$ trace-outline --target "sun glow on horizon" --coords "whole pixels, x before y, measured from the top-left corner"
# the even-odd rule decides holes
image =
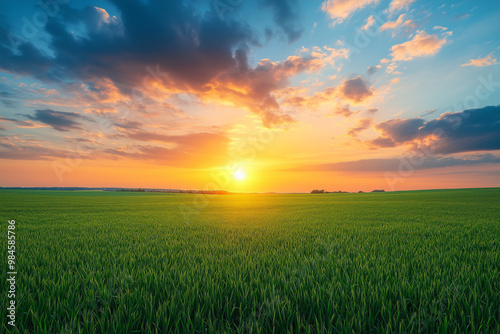
[[[246,174],[245,171],[240,168],[238,169],[234,172],[234,178],[239,181],[241,181],[245,179],[246,178]]]

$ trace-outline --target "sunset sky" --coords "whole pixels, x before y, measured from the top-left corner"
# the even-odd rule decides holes
[[[292,0],[92,1],[43,1],[0,2],[0,186],[29,186],[135,187],[245,191],[307,192],[313,189],[359,191],[500,186],[500,1],[348,0],[307,1]]]

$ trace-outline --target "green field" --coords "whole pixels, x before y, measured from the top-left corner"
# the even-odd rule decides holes
[[[396,333],[481,333],[500,333],[500,188],[492,189],[448,190],[358,194],[210,195],[205,207],[185,221],[179,209],[180,203],[192,207],[194,195],[182,194],[8,190],[0,190],[0,210],[3,238],[1,250],[3,277],[7,275],[7,220],[16,221],[16,326],[14,331],[7,324],[7,281],[3,278],[0,308],[2,323],[0,332],[75,333],[365,333],[373,332]]]

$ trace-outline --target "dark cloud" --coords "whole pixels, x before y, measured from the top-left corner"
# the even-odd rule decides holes
[[[444,113],[439,118],[427,122],[420,118],[404,119],[394,119],[377,124],[375,128],[381,132],[382,136],[368,143],[375,147],[386,147],[411,144],[416,148],[425,149],[434,153],[443,154],[460,152],[494,150],[500,150],[500,106],[490,106],[480,109],[472,109],[454,113]]]
[[[299,167],[292,169],[298,171],[349,171],[364,172],[371,171],[375,172],[388,171],[397,171],[403,168],[407,168],[409,162],[412,162],[411,157],[404,157],[400,159],[367,159],[327,164],[309,165]],[[424,159],[415,159],[422,161],[419,163],[412,164],[411,167],[418,170],[449,167],[458,166],[465,166],[483,164],[500,164],[500,157],[489,154],[483,155],[476,155],[467,159],[448,157],[424,157]]]
[[[382,122],[376,125],[376,129],[382,132],[383,137],[390,138],[396,143],[403,143],[415,139],[418,135],[419,128],[426,122],[422,119],[418,118],[412,119],[394,119]]]
[[[27,42],[19,36],[12,33],[12,30],[8,24],[6,18],[0,14],[0,70],[3,70],[24,75],[32,75],[39,79],[46,79],[46,74],[43,72],[49,70],[51,65],[51,59],[46,56],[31,44]],[[13,50],[13,47],[17,47],[17,50]]]
[[[282,29],[287,36],[288,42],[291,43],[299,39],[303,35],[304,30],[301,26],[298,13],[299,9],[298,0],[263,0],[263,4],[272,8],[273,9],[274,19],[275,23]]]
[[[56,111],[49,109],[42,110],[36,110],[34,115],[23,115],[34,121],[42,123],[50,126],[56,130],[61,131],[69,131],[75,129],[82,129],[79,121],[85,119],[84,117],[77,113],[73,112],[64,112]]]
[[[368,66],[367,73],[369,75],[371,75],[377,72],[378,68],[379,67],[374,66],[370,66],[369,68]]]
[[[339,90],[342,97],[351,101],[355,103],[358,103],[373,95],[373,91],[367,81],[360,76],[353,79],[345,80],[341,85]]]
[[[65,17],[78,17],[81,23],[86,27],[88,38],[77,38],[65,29],[68,22],[52,20],[46,25],[46,30],[52,37],[52,47],[56,56],[51,69],[53,78],[62,76],[61,70],[75,78],[91,81],[97,77],[108,77],[120,88],[126,90],[133,87],[149,73],[145,67],[159,65],[158,78],[176,86],[198,88],[204,85],[221,72],[231,69],[237,62],[233,57],[233,51],[255,41],[248,27],[234,22],[220,20],[215,15],[203,17],[195,16],[195,10],[179,1],[152,2],[146,3],[135,1],[112,1],[121,13],[120,19],[111,20],[103,10],[95,7],[88,7],[79,11],[68,8]]]
[[[5,107],[15,109],[19,104],[16,99],[16,94],[12,92],[12,88],[10,86],[0,83],[0,101]],[[2,43],[0,41],[0,48]],[[0,30],[0,34],[2,33]]]

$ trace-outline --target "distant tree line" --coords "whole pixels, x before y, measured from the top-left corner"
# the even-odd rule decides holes
[[[123,189],[119,189],[116,191],[127,192],[151,192],[172,193],[178,193],[199,194],[230,194],[230,192],[223,190],[192,190],[170,189],[150,189],[136,188],[138,189],[130,188],[121,188]]]
[[[122,189],[116,191],[127,192],[146,192],[146,190],[142,188],[139,188],[135,189]]]
[[[333,193],[349,193],[351,192],[344,191],[338,190],[340,191],[325,191],[324,189],[318,190],[320,189],[315,189],[311,191],[311,194],[316,194]],[[385,190],[381,189],[377,189],[372,191],[370,192],[385,192]],[[362,191],[358,191],[358,193],[365,193]]]

